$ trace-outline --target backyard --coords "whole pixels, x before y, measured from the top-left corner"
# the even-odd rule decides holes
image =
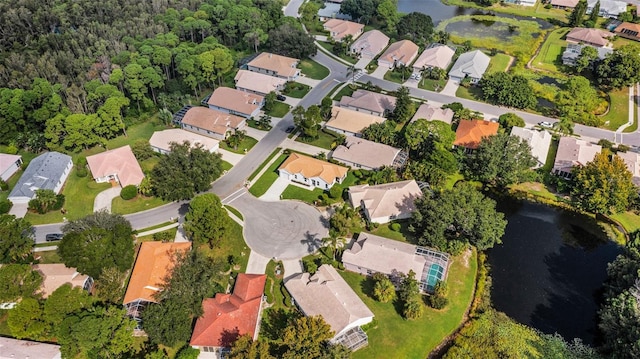
[[[304,59],[300,61],[299,67],[304,75],[312,79],[319,80],[323,79],[329,75],[329,70],[315,61],[310,59]]]
[[[560,72],[559,67],[562,63],[561,59],[563,51],[567,44],[562,38],[566,36],[570,29],[566,28],[561,28],[550,32],[541,47],[539,52],[532,62],[533,67],[553,72]]]
[[[505,72],[511,61],[512,57],[508,55],[500,53],[495,54],[497,55],[492,56],[489,66],[486,71],[487,74],[498,72]]]

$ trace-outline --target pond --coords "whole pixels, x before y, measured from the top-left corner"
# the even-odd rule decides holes
[[[494,307],[517,321],[549,334],[558,333],[568,340],[580,337],[586,344],[593,344],[596,334],[597,318],[602,284],[606,278],[606,266],[622,251],[618,245],[608,240],[601,228],[590,218],[570,212],[538,204],[508,200],[500,202],[499,209],[505,212],[509,222],[502,243],[488,252],[488,262],[491,267],[492,286],[491,296]]]

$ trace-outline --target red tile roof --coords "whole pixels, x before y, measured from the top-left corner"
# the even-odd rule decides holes
[[[240,336],[248,334],[255,339],[257,325],[259,318],[262,297],[267,276],[260,274],[246,274],[242,273],[238,275],[233,294],[216,294],[215,298],[208,298],[203,300],[203,315],[198,318],[191,338],[190,345],[195,346],[230,347],[233,342]]]
[[[499,127],[499,123],[481,120],[461,120],[456,131],[456,138],[453,144],[471,149],[477,149],[483,137],[489,137],[497,134]]]

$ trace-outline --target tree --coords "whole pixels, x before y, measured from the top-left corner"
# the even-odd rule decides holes
[[[329,221],[330,228],[337,237],[343,237],[348,235],[350,231],[355,225],[360,224],[360,218],[358,212],[348,204],[344,204],[334,208],[334,212]]]
[[[49,324],[45,319],[43,310],[43,306],[38,300],[31,298],[25,298],[13,309],[9,313],[7,323],[12,335],[19,339],[28,338],[37,340],[41,340],[47,338],[51,329]]]
[[[564,85],[562,90],[557,93],[555,100],[556,105],[560,113],[561,118],[565,117],[572,122],[576,123],[580,123],[591,126],[596,126],[601,124],[602,120],[594,115],[595,110],[599,105],[600,101],[597,91],[591,85],[588,79],[581,76],[571,76]]]
[[[79,272],[97,279],[101,276],[103,269],[114,267],[123,272],[130,269],[133,262],[134,253],[133,242],[133,230],[130,223],[120,215],[100,211],[79,219],[68,222],[62,228],[64,236],[57,250],[65,266],[77,268]]]
[[[292,110],[293,120],[296,127],[300,128],[304,137],[311,139],[318,138],[318,127],[322,120],[321,112],[320,107],[316,105],[312,105],[305,110],[302,106],[298,106]]]
[[[433,23],[431,17],[420,12],[412,12],[401,17],[398,22],[396,29],[399,36],[408,36],[415,42],[422,43],[427,41],[432,36],[433,30]]]
[[[151,181],[155,194],[163,199],[171,201],[187,199],[193,197],[195,193],[205,191],[209,189],[212,182],[218,178],[222,172],[222,164],[221,155],[216,153],[212,153],[207,150],[200,144],[196,144],[192,147],[188,140],[181,144],[173,143],[170,146],[171,152],[161,158],[159,162],[153,169],[151,175]]]
[[[579,27],[583,24],[587,9],[588,5],[586,0],[580,0],[574,8],[569,17],[569,27]]]
[[[421,317],[424,313],[424,306],[422,302],[418,283],[415,277],[416,273],[411,269],[407,275],[403,275],[402,281],[398,290],[398,298],[403,302],[403,316],[408,319],[416,319]]]
[[[394,1],[390,0],[382,0],[377,7],[377,18],[386,24],[386,31],[393,32],[396,27],[398,23],[400,17],[397,10],[397,5]]]
[[[531,168],[537,164],[537,160],[532,156],[530,145],[520,137],[512,136],[507,133],[499,133],[493,136],[483,138],[478,147],[471,155],[467,157],[466,166],[471,178],[485,183],[503,188],[510,184],[523,182],[531,178],[533,173]]]
[[[38,293],[43,282],[43,278],[39,272],[35,271],[28,264],[5,264],[0,267],[0,302],[15,302],[25,298],[38,298]]]
[[[482,96],[484,100],[495,104],[523,109],[528,108],[533,108],[538,103],[532,87],[527,79],[520,75],[513,75],[503,72],[496,72],[485,76],[480,80],[479,85],[482,91]]]
[[[574,68],[577,73],[581,73],[588,69],[592,69],[594,64],[598,59],[598,52],[595,47],[587,46],[582,46],[581,52],[579,56],[576,60],[576,64]]]
[[[397,135],[395,131],[395,125],[390,121],[385,121],[381,123],[374,123],[367,127],[362,130],[362,137],[368,140],[393,146],[397,143]]]
[[[323,357],[323,352],[328,344],[327,341],[333,337],[334,333],[321,316],[312,316],[310,317],[304,316],[296,319],[287,326],[283,332],[282,341],[286,349],[282,357],[287,359],[300,358],[314,359]]]
[[[594,157],[593,161],[589,162],[585,165],[574,169],[574,185],[571,191],[571,195],[579,208],[590,212],[606,214],[621,212],[627,209],[632,201],[638,196],[636,188],[632,181],[632,175],[625,163],[621,158],[614,154],[612,155],[609,151],[603,150]]]
[[[317,49],[314,43],[315,39],[300,28],[288,24],[284,24],[279,27],[270,31],[268,37],[268,48],[274,53],[295,58],[304,58],[317,53]]]
[[[148,141],[143,139],[135,141],[131,147],[132,152],[138,161],[143,161],[150,158],[154,156],[155,154]]]
[[[451,125],[438,120],[430,121],[423,119],[419,119],[406,126],[404,137],[407,147],[418,155],[418,158],[422,158],[432,151],[437,147],[445,149],[452,148],[455,137],[455,132],[451,130]]]
[[[56,194],[53,190],[47,189],[37,189],[35,191],[36,197],[29,201],[29,208],[41,214],[47,213],[47,212],[55,207],[57,201]]]
[[[329,249],[330,249],[333,255],[333,260],[336,260],[336,253],[341,250],[344,246],[346,241],[343,237],[339,236],[336,230],[329,230],[329,237],[322,238],[323,245]]]
[[[451,109],[454,113],[453,121],[465,120],[482,119],[484,118],[484,114],[465,108],[461,103],[457,102],[452,103],[443,105],[441,108],[444,109]]]
[[[506,113],[499,116],[498,121],[500,125],[504,128],[507,133],[510,133],[513,127],[525,127],[525,123],[523,119],[519,116],[513,113]]]
[[[270,347],[267,342],[259,340],[253,341],[250,335],[246,334],[239,337],[231,346],[231,352],[226,356],[230,359],[273,359],[274,357],[270,355],[269,351]]]
[[[34,243],[34,229],[29,222],[22,218],[17,218],[13,215],[3,214],[0,217],[0,263],[17,263],[25,261],[30,257]]]
[[[479,250],[484,250],[500,243],[507,223],[502,213],[495,211],[496,202],[491,199],[485,197],[469,183],[458,183],[453,189],[424,196],[416,202],[416,210],[412,216],[409,229],[417,238],[419,244],[430,246],[453,253],[460,252],[465,244],[475,245]]]
[[[366,24],[375,16],[377,8],[381,0],[345,0],[341,3],[340,12],[342,13],[350,15],[355,19],[358,19]]]
[[[267,113],[271,111],[276,103],[277,97],[277,93],[276,95],[275,91],[272,91],[265,95],[264,100],[263,110]]]
[[[617,89],[631,85],[640,81],[640,58],[638,55],[640,51],[638,45],[625,45],[615,50],[602,61],[599,64],[596,69],[596,73],[599,83],[606,88],[613,88]]]
[[[394,110],[389,114],[388,119],[389,119],[397,123],[404,123],[412,116],[415,111],[414,104],[409,95],[409,90],[406,86],[401,86],[395,93],[396,98],[396,102]]]
[[[376,273],[373,275],[373,279],[375,282],[373,290],[373,295],[375,299],[382,303],[386,303],[392,301],[396,295],[395,286],[387,276],[381,273]]]
[[[601,7],[600,1],[598,0],[594,6],[590,15],[589,20],[593,23],[595,24],[598,18],[600,10],[600,5]]]
[[[103,301],[115,304],[120,304],[124,293],[124,283],[127,277],[126,273],[119,270],[115,267],[104,268],[99,279],[95,281],[95,285],[94,287],[95,291],[94,295]]]
[[[190,202],[189,211],[185,217],[184,230],[190,240],[197,244],[202,244],[207,243],[211,249],[215,247],[228,230],[230,218],[221,203],[219,198],[214,194],[208,193],[197,196]]]
[[[59,327],[67,316],[93,307],[94,300],[86,291],[79,287],[72,287],[70,283],[66,283],[57,289],[48,296],[44,304],[44,317],[54,330]]]

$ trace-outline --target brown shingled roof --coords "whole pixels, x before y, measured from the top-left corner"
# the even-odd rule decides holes
[[[199,106],[189,108],[183,117],[182,123],[204,129],[223,136],[229,131],[237,129],[246,120],[242,117],[234,115],[228,113]]]
[[[214,90],[208,101],[208,104],[217,107],[231,110],[243,114],[252,114],[260,105],[263,101],[265,97],[251,93],[250,93],[227,87],[219,87]]]

